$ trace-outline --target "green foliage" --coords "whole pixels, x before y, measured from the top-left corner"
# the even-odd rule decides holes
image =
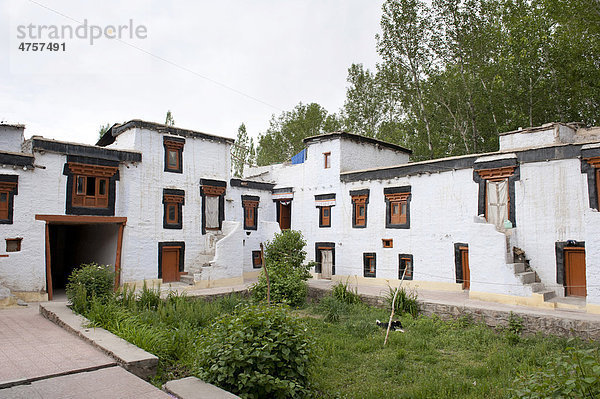
[[[169,126],[173,126],[175,125],[175,121],[172,114],[170,110],[168,110],[166,114],[165,123],[165,125]]]
[[[505,336],[509,343],[513,345],[519,343],[520,339],[523,329],[523,319],[512,312],[511,311],[509,315],[508,326],[504,329]]]
[[[102,125],[100,127],[98,133],[98,140],[109,130],[111,126],[110,123],[106,123],[108,124]]]
[[[300,231],[285,230],[274,235],[274,239],[266,244],[264,259],[268,274],[270,286],[270,300],[275,303],[285,303],[291,306],[301,306],[305,302],[308,289],[306,281],[310,276],[309,270],[312,264],[303,264],[306,256],[304,249],[306,243]],[[259,276],[258,281],[252,288],[252,297],[258,300],[266,300],[267,286],[266,277],[263,270]]]
[[[72,272],[68,279],[66,290],[66,294],[75,311],[80,312],[84,312],[87,308],[89,300],[95,297],[102,301],[109,299],[114,294],[114,274],[110,266],[100,265],[93,263],[88,264],[83,264]]]
[[[318,306],[318,311],[324,314],[324,320],[331,323],[338,323],[341,317],[349,312],[349,308],[348,304],[340,300],[333,296],[326,296],[321,299]]]
[[[300,320],[289,315],[284,307],[268,307],[261,305],[239,307],[233,314],[224,316],[203,332],[196,365],[201,378],[222,388],[246,398],[293,398],[304,397],[309,394],[309,369],[311,361],[311,343],[305,326]]]
[[[512,393],[513,398],[529,399],[540,398],[595,398],[600,397],[600,356],[597,348],[591,349],[578,349],[569,346],[565,352],[551,360],[542,368],[530,374],[521,374],[514,382]]]
[[[245,165],[255,165],[255,152],[253,138],[248,136],[245,125],[243,122],[239,127],[237,137],[231,151],[232,163],[232,171],[235,177],[242,177]]]
[[[394,304],[395,313],[400,315],[405,313],[410,315],[413,317],[417,317],[419,310],[419,305],[417,301],[417,295],[415,291],[407,293],[405,289],[402,286],[396,297]],[[393,298],[398,288],[387,287],[390,289],[386,295],[386,302],[389,310],[392,306]]]
[[[339,282],[334,285],[332,291],[332,296],[336,299],[344,303],[349,304],[356,304],[362,302],[358,294],[356,288],[353,292],[349,285],[348,281],[344,282]]]
[[[259,136],[256,161],[258,165],[265,165],[284,162],[290,160],[292,156],[301,151],[304,147],[303,139],[308,137],[330,132],[336,131],[340,129],[340,122],[335,114],[330,114],[322,107],[317,103],[304,104],[300,103],[291,111],[282,112],[278,117],[272,116],[269,127],[265,133]]]

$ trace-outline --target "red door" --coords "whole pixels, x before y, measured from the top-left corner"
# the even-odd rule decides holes
[[[584,297],[587,295],[586,282],[585,249],[580,247],[564,248],[565,264],[566,292],[566,296],[579,296]]]
[[[279,221],[280,227],[281,230],[285,230],[290,229],[291,225],[291,201],[288,201],[286,205],[282,202],[281,201],[279,205],[280,207],[280,217]]]
[[[180,247],[162,247],[162,260],[161,264],[162,276],[162,281],[166,283],[166,282],[170,282],[179,281],[179,275]]]
[[[461,247],[459,248],[460,252],[461,262],[463,281],[463,289],[470,289],[470,271],[469,266],[468,247]]]

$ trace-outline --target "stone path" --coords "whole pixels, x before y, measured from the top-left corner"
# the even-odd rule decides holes
[[[74,335],[67,332],[39,314],[38,306],[32,305],[26,307],[0,309],[0,398],[136,398],[140,397],[163,398],[171,398],[167,394],[116,365],[114,360]]]

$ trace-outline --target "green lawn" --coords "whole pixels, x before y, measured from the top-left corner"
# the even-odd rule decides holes
[[[315,342],[313,380],[316,397],[379,398],[503,398],[510,396],[508,390],[519,373],[532,372],[575,343],[558,338],[536,336],[519,338],[505,332],[498,332],[483,325],[466,319],[446,323],[436,317],[401,317],[405,332],[391,332],[387,346],[383,347],[385,331],[375,325],[375,319],[386,320],[390,315],[387,311],[360,304],[340,306],[336,311],[336,322],[325,322],[328,307],[313,305],[292,312],[303,319]],[[151,294],[146,294],[146,299],[136,303],[131,297],[103,305],[94,305],[85,315],[95,324],[106,328],[159,357],[160,369],[154,383],[161,384],[167,380],[194,374],[194,348],[201,344],[200,333],[220,315],[231,312],[244,299],[234,296],[210,302],[200,299],[174,297],[158,304]],[[591,347],[590,343],[576,342],[576,346]]]

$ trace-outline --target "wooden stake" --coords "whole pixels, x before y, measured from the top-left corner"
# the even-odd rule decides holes
[[[270,283],[267,270],[265,261],[263,244],[262,242],[260,243],[261,257],[262,267],[265,273],[266,280],[267,286],[267,304],[270,305]]]
[[[395,304],[396,298],[401,287],[404,279],[407,268],[408,267],[405,267],[399,286],[396,290],[393,297],[391,313],[387,328],[386,334],[384,342],[384,346],[386,345],[388,338],[389,332],[391,327],[392,321],[395,311]]]

